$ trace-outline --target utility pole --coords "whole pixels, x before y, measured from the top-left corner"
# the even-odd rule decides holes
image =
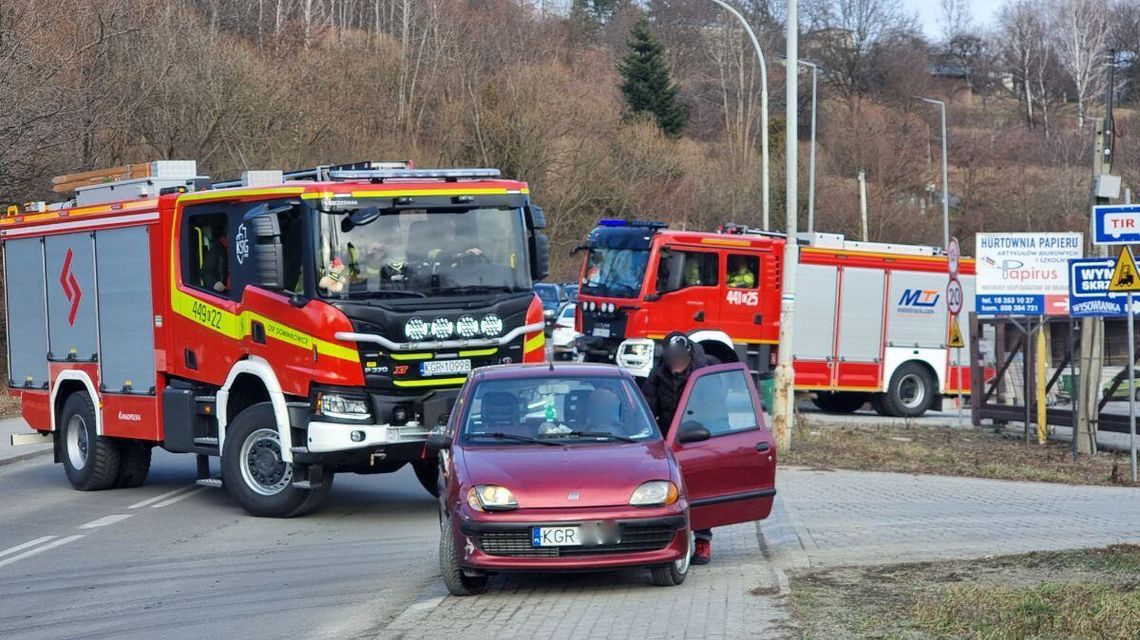
[[[869,227],[868,222],[867,199],[865,171],[861,168],[858,173],[858,177],[860,200],[861,228],[861,238],[864,242],[869,241]]]
[[[750,39],[757,55],[761,79],[761,132],[762,178],[762,228],[766,231],[770,231],[770,178],[768,88],[765,58],[759,42],[755,34],[745,18],[733,7],[722,0],[711,0],[738,20]]]
[[[787,451],[790,446],[795,405],[794,396],[794,371],[792,359],[793,351],[794,317],[798,255],[797,236],[798,192],[798,74],[793,70],[786,74],[786,229],[778,352],[778,362],[775,373],[774,423],[777,448],[779,452]],[[798,0],[789,0],[787,8],[786,37],[786,60],[798,61]]]
[[[809,154],[808,214],[807,233],[814,233],[815,205],[815,184],[816,162],[817,132],[818,82],[817,83],[818,65],[800,59],[799,63],[811,67],[812,79],[811,140]]]
[[[948,178],[948,146],[946,112],[947,106],[946,101],[920,96],[915,96],[919,99],[930,104],[934,104],[940,107],[942,150],[942,191],[943,227],[943,247],[948,246],[950,237],[949,230],[949,201]]]

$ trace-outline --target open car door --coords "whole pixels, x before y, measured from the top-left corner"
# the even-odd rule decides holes
[[[733,363],[702,368],[692,374],[682,395],[667,441],[680,465],[689,502],[692,529],[702,529],[763,519],[769,515],[775,493],[776,454],[773,436],[765,424],[760,402],[749,371],[743,364]]]

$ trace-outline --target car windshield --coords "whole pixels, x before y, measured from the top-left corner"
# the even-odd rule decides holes
[[[626,378],[590,376],[543,376],[534,378],[491,380],[478,383],[463,426],[462,437],[467,443],[525,445],[540,442],[614,442],[645,441],[660,438],[659,432],[632,382]]]
[[[530,290],[530,283],[522,211],[516,208],[479,208],[465,211],[381,210],[377,217],[347,213],[322,213],[319,218],[317,243],[318,293],[325,298],[409,298],[491,291],[512,292]]]
[[[581,292],[587,294],[614,297],[632,298],[639,294],[649,258],[649,250],[636,248],[616,248],[597,246],[590,249],[587,257]]]

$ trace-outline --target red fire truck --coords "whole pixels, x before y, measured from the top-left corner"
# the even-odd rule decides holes
[[[945,295],[948,278],[947,256],[935,247],[847,241],[840,235],[816,233],[799,237],[794,360],[796,390],[814,392],[814,401],[822,410],[851,413],[868,402],[883,415],[915,416],[940,405],[942,395],[969,391],[968,350],[948,348],[949,319]],[[604,219],[588,236],[580,285],[577,323],[579,351],[590,361],[614,361],[639,376],[649,375],[659,342],[669,331],[682,330],[717,360],[746,362],[758,377],[769,376],[775,363],[779,329],[785,237],[730,224],[717,233],[670,231],[661,223]],[[959,278],[965,293],[966,315],[971,309],[974,287],[974,262],[962,259]]]
[[[56,178],[56,190],[75,193],[66,203],[13,206],[1,219],[10,393],[21,398],[23,415],[31,427],[51,441],[73,487],[83,490],[138,486],[146,479],[153,446],[197,455],[199,484],[225,487],[250,514],[285,518],[315,508],[329,491],[335,472],[386,473],[410,463],[427,490],[437,492],[437,461],[421,457],[428,431],[445,422],[458,391],[473,366],[544,360],[543,312],[532,283],[547,276],[549,253],[543,210],[530,201],[526,183],[501,179],[496,169],[413,170],[407,163],[358,163],[291,172],[247,172],[241,181],[211,184],[190,161],[164,161]],[[220,477],[211,477],[209,457],[220,457]]]

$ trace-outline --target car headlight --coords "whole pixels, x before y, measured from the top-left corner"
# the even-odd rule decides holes
[[[480,328],[483,334],[489,337],[494,337],[499,335],[503,329],[503,323],[501,318],[495,314],[487,314],[481,319]]]
[[[459,317],[456,323],[456,330],[459,335],[464,338],[473,338],[479,333],[479,323],[475,318],[469,315]]]
[[[628,504],[635,506],[668,505],[675,503],[679,496],[679,492],[675,484],[670,481],[650,481],[642,484],[634,491]]]
[[[471,508],[482,511],[506,510],[518,508],[517,500],[511,491],[504,487],[496,485],[476,485],[467,491],[467,502]]]
[[[333,393],[319,393],[316,398],[314,411],[317,415],[340,420],[362,421],[367,420],[372,416],[367,399],[362,397],[341,395]]]
[[[431,324],[430,330],[432,337],[438,340],[444,340],[452,336],[454,328],[454,323],[446,317],[437,317]]]
[[[427,337],[429,330],[428,324],[418,317],[413,317],[406,322],[404,330],[407,338],[414,341],[419,341],[423,340]]]

